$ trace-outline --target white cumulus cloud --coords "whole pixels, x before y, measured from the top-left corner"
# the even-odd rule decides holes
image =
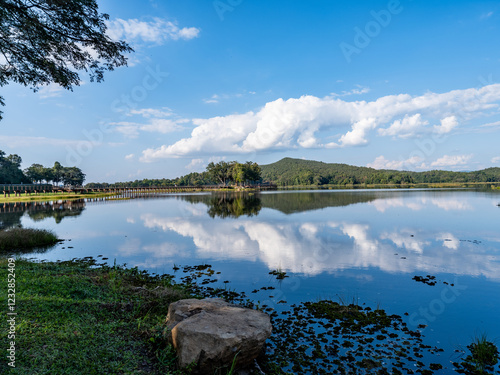
[[[441,120],[441,124],[439,126],[435,125],[434,127],[434,131],[439,134],[445,134],[450,132],[455,128],[458,126],[458,121],[456,117],[457,116],[450,116]]]
[[[138,115],[142,116],[146,118],[157,117],[155,118],[163,117],[167,117],[172,115],[173,114],[172,110],[166,107],[162,107],[164,108],[158,109],[148,108],[136,110],[134,109],[130,110],[130,112],[126,115],[129,116]]]
[[[381,130],[382,133],[411,134],[426,126],[428,121],[436,122],[440,121],[441,125],[433,127],[427,126],[429,132],[448,133],[458,125],[458,118],[464,121],[490,113],[492,109],[497,109],[500,98],[500,84],[493,84],[484,87],[452,91],[440,94],[429,92],[417,97],[406,94],[384,96],[374,101],[346,101],[336,97],[329,96],[322,98],[308,95],[286,100],[280,98],[267,104],[259,110],[246,113],[192,120],[194,127],[191,135],[174,143],[144,150],[141,160],[148,162],[163,158],[194,156],[204,154],[249,153],[254,151],[306,148],[329,148],[355,146],[367,144],[373,130],[391,124],[388,128]],[[331,137],[337,137],[336,141],[331,141]]]
[[[185,168],[189,170],[195,170],[205,166],[204,160],[199,158],[195,158],[197,159],[192,159],[191,161]]]
[[[368,163],[367,166],[376,169],[394,169],[399,170],[404,169],[408,169],[412,167],[415,167],[423,162],[422,158],[418,156],[414,156],[409,158],[405,160],[389,160],[385,158],[385,157],[381,155],[376,158],[372,163]]]
[[[183,124],[188,120],[176,118],[163,118],[166,117],[173,117],[173,113],[167,108],[158,109],[146,108],[147,109],[132,110],[127,113],[127,116],[132,116],[141,117],[146,120],[146,123],[135,121],[123,121],[110,123],[114,130],[129,138],[137,138],[141,131],[165,134],[181,130],[183,129]]]
[[[61,96],[61,95],[64,91],[63,87],[55,83],[52,83],[39,89],[38,94],[42,99],[57,97]]]
[[[370,88],[357,85],[357,88],[353,89],[349,91],[342,91],[342,94],[332,93],[331,96],[336,97],[348,96],[355,95],[361,95],[370,92]]]
[[[115,20],[107,22],[108,29],[107,33],[109,37],[115,40],[123,39],[134,42],[140,41],[160,45],[169,40],[177,40],[181,39],[186,40],[192,39],[198,37],[200,30],[195,27],[186,27],[180,28],[176,23],[159,18],[155,18],[151,21],[143,21],[136,19],[131,19],[125,20],[119,18]]]
[[[444,156],[431,163],[431,167],[452,167],[466,165],[469,160],[474,156],[472,155],[444,155]]]
[[[380,154],[373,162],[367,164],[366,166],[376,169],[386,169],[405,170],[424,169],[444,167],[453,167],[464,166],[474,155],[445,155],[433,161],[429,164],[424,162],[423,158],[419,156],[414,156],[404,160],[390,160]]]
[[[412,116],[406,115],[403,119],[394,121],[389,128],[381,129],[378,130],[378,133],[383,136],[390,136],[402,138],[406,138],[414,136],[418,133],[422,131],[427,126],[429,122],[422,119],[420,112]]]
[[[208,104],[214,104],[219,103],[219,96],[216,94],[215,94],[210,97],[211,98],[203,99],[203,103],[204,102]]]

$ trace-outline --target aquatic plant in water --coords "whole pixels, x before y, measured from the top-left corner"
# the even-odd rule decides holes
[[[426,365],[423,361],[424,353],[435,354],[444,350],[423,344],[423,338],[421,332],[409,330],[400,316],[387,314],[383,309],[372,310],[369,306],[364,308],[355,304],[341,304],[327,299],[316,302],[305,302],[298,305],[292,305],[292,310],[273,318],[273,333],[268,350],[269,363],[267,368],[278,374],[298,373],[305,374],[390,374],[412,373],[432,374],[434,370],[442,368],[441,364],[432,364]]]
[[[453,363],[457,369],[456,370],[457,373],[476,375],[476,374],[481,375],[499,373],[500,370],[497,365],[500,357],[497,346],[492,342],[488,340],[486,334],[481,334],[473,340],[473,342],[467,346],[470,353],[461,363]]]
[[[210,265],[184,267],[184,271],[187,275],[181,278],[183,284],[188,286],[190,292],[201,297],[217,297],[249,307],[257,308],[269,313],[272,321],[273,333],[266,345],[266,351],[258,360],[260,366],[266,374],[416,374],[428,375],[444,367],[438,363],[430,363],[432,356],[442,353],[442,349],[424,344],[422,332],[410,330],[400,315],[391,315],[379,308],[363,307],[356,303],[340,299],[340,303],[329,300],[323,300],[315,302],[304,302],[297,305],[291,305],[289,310],[279,312],[266,305],[256,304],[242,293],[225,288],[209,286],[215,282],[214,272]],[[253,293],[274,288],[263,287],[252,292]]]
[[[270,271],[269,274],[276,276],[276,279],[281,280],[287,277],[286,272],[284,271],[280,268],[278,268],[278,269]]]

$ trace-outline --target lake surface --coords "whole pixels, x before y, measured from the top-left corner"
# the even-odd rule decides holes
[[[173,273],[173,267],[209,263],[219,274],[220,282],[230,280],[229,286],[279,310],[285,300],[287,304],[324,299],[357,301],[368,306],[384,308],[388,313],[402,315],[411,330],[422,324],[426,344],[443,348],[439,362],[450,369],[450,362],[459,359],[460,352],[477,334],[486,333],[492,341],[500,342],[500,206],[500,194],[494,191],[412,190],[372,190],[280,192],[240,195],[189,194],[165,195],[130,200],[86,201],[32,205],[24,208],[6,204],[0,211],[0,227],[16,225],[49,229],[67,241],[41,253],[24,254],[38,259],[59,260],[102,255],[111,263],[125,264],[158,273]],[[289,277],[279,281],[268,272],[276,269],[285,271]],[[272,292],[250,293],[268,284],[276,287]],[[427,283],[415,281],[414,276],[435,276]]]

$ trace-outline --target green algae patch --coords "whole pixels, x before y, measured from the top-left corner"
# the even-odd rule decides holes
[[[323,300],[316,302],[305,302],[298,305],[292,305],[292,310],[284,312],[277,317],[273,317],[273,326],[275,330],[268,348],[268,358],[274,364],[267,366],[274,371],[270,373],[283,374],[301,373],[306,374],[398,374],[433,373],[434,365],[424,363],[421,358],[439,353],[444,350],[423,344],[423,335],[418,331],[411,331],[399,315],[390,315],[381,309],[364,308],[355,304],[344,304],[329,300]],[[280,370],[276,370],[276,363],[282,364]]]

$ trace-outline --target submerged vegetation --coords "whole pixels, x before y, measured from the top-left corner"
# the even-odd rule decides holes
[[[163,336],[165,320],[169,304],[183,298],[219,297],[231,302],[270,313],[274,330],[264,351],[258,358],[258,366],[267,374],[439,374],[444,365],[435,363],[443,349],[426,345],[422,332],[409,330],[402,317],[390,314],[378,307],[374,309],[347,300],[306,302],[286,308],[286,301],[277,302],[283,309],[252,301],[245,295],[229,288],[227,279],[221,288],[213,285],[222,280],[220,274],[207,264],[188,267],[175,267],[174,271],[182,270],[181,275],[153,275],[135,268],[99,263],[91,257],[61,262],[36,262],[20,259],[15,260],[16,282],[19,286],[16,298],[16,374],[42,373],[59,374],[75,373],[98,374],[146,373],[151,374],[189,374],[188,370],[177,369],[175,351]],[[461,374],[489,374],[497,368],[498,348],[482,336],[468,347],[472,353],[461,364],[453,363]],[[6,279],[7,259],[0,259],[0,277]],[[216,375],[234,374],[234,361]],[[7,348],[7,335],[1,335],[0,344]],[[4,360],[0,365],[0,372],[7,371],[7,364]],[[262,291],[273,290],[273,287],[261,287]],[[263,373],[257,369],[252,373]]]
[[[293,306],[291,311],[284,312],[284,317],[275,318],[273,325],[279,333],[272,336],[269,351],[271,360],[267,367],[279,374],[299,373],[318,374],[396,374],[433,373],[432,369],[441,369],[442,365],[425,361],[424,356],[432,355],[442,352],[442,349],[425,345],[420,331],[410,331],[401,317],[397,315],[390,315],[381,309],[374,309],[354,304],[345,304],[327,300],[315,301]]]
[[[16,250],[23,250],[25,249],[30,250],[37,247],[44,247],[53,245],[60,241],[54,233],[47,230],[23,228],[10,228],[1,230],[0,231],[0,251],[5,252]]]

